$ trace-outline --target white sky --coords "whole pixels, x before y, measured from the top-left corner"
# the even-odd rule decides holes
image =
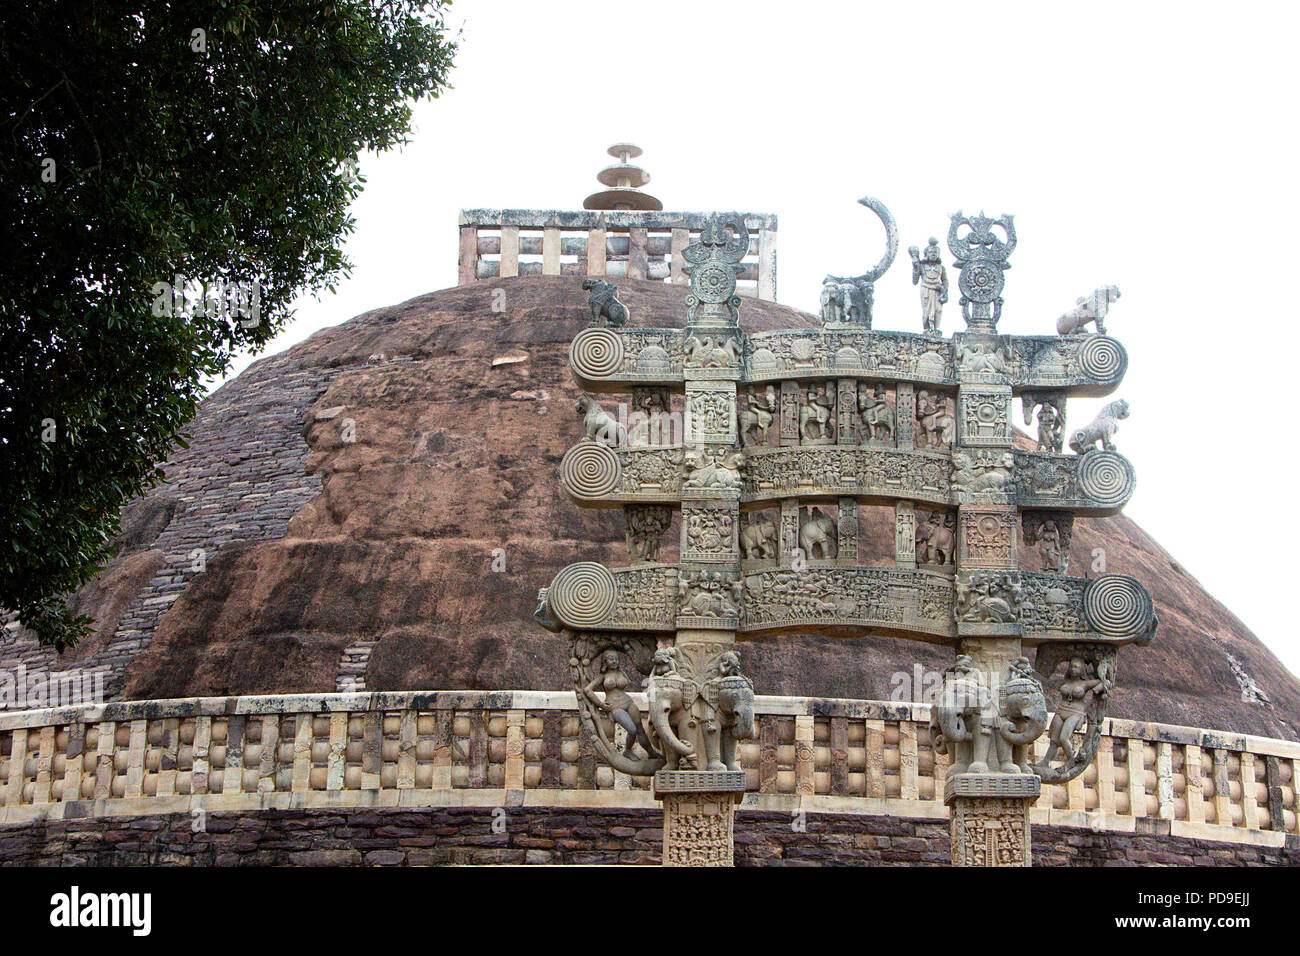
[[[457,210],[474,207],[579,209],[613,141],[635,141],[666,209],[768,211],[780,216],[778,299],[815,313],[822,275],[858,273],[879,259],[884,241],[878,221],[854,200],[867,193],[883,199],[898,220],[903,248],[945,234],[950,212],[1015,213],[1020,242],[1007,277],[1001,332],[1047,334],[1077,296],[1112,282],[1123,291],[1106,324],[1130,353],[1129,373],[1118,395],[1133,404],[1116,444],[1136,464],[1139,488],[1126,511],[1300,674],[1300,631],[1295,622],[1295,507],[1263,506],[1269,483],[1294,475],[1297,307],[1279,294],[1294,285],[1294,227],[1300,212],[1295,129],[1300,4],[1092,3],[758,3],[471,2],[458,2],[451,20],[465,29],[449,93],[417,107],[413,142],[400,153],[362,157],[365,191],[354,207],[359,226],[348,245],[354,276],[323,301],[307,298],[268,354],[363,312],[456,284]],[[876,328],[919,330],[919,307],[905,252],[876,287]],[[1089,421],[1100,402],[1073,399],[1068,427]],[[956,293],[944,314],[945,334],[962,327]]]

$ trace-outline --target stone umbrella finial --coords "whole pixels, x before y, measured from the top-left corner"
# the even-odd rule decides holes
[[[607,153],[618,160],[617,164],[602,169],[597,176],[598,181],[608,188],[588,196],[584,201],[583,208],[589,210],[618,210],[661,211],[664,206],[659,199],[641,191],[640,188],[650,181],[650,175],[643,169],[628,162],[642,154],[641,148],[631,143],[616,143],[608,148]]]

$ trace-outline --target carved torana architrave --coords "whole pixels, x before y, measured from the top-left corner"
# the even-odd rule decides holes
[[[920,332],[874,330],[874,288],[896,256],[899,230],[883,203],[861,200],[884,222],[888,248],[879,264],[854,277],[827,276],[822,292],[822,327],[747,334],[741,328],[735,277],[749,238],[737,216],[716,216],[682,255],[692,282],[683,329],[643,329],[619,312],[617,289],[591,286],[592,322],[569,347],[583,436],[561,460],[561,485],[578,505],[624,509],[630,562],[620,569],[582,561],[563,569],[540,595],[538,622],[571,635],[570,667],[584,727],[598,753],[619,772],[648,777],[665,805],[665,864],[730,865],[735,802],[748,785],[735,757],[737,743],[753,736],[753,686],[741,673],[737,640],[814,632],[843,636],[887,635],[946,645],[955,655],[932,709],[932,736],[951,759],[943,794],[951,809],[954,863],[1027,866],[1031,856],[1028,810],[1042,785],[1080,775],[1095,754],[1120,646],[1151,641],[1157,624],[1148,593],[1128,575],[1068,576],[1073,517],[1115,515],[1133,494],[1135,473],[1112,439],[1129,406],[1114,400],[1085,429],[1065,430],[1068,397],[1108,397],[1124,378],[1128,356],[1102,323],[1119,290],[1104,286],[1059,320],[1059,335],[1017,336],[996,331],[1016,235],[1012,217],[954,216],[948,233],[967,329],[944,339],[939,327],[949,283],[937,240],[910,252],[923,307]],[[680,443],[631,422],[625,427],[598,400],[601,394],[630,396],[634,412],[683,414]],[[866,563],[883,549],[862,538],[863,510],[880,504],[894,508],[894,566]],[[1037,417],[1037,450],[1018,450],[1011,417],[1018,397],[1028,426]],[[676,562],[661,562],[660,544],[676,516],[681,545]],[[1064,672],[1052,721],[1044,684]]]

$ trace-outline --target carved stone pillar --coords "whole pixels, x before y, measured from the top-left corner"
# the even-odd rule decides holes
[[[1041,791],[1041,781],[1001,739],[1004,699],[1021,652],[1020,589],[1017,548],[1018,509],[1010,493],[959,492],[955,609],[959,656],[945,689],[957,692],[944,702],[950,711],[965,711],[965,727],[974,729],[971,738],[952,743],[959,753],[945,782],[944,802],[950,809],[951,860],[957,866],[1028,866],[1031,858],[1029,810]],[[956,451],[991,468],[1003,468],[1012,451],[1011,388],[988,380],[991,376],[979,365],[976,371],[958,371]],[[969,348],[970,362],[992,361],[997,339],[967,337],[976,343]]]
[[[839,509],[837,535],[838,549],[836,554],[840,564],[855,565],[858,561],[858,539],[859,535],[858,504],[856,498],[842,497],[839,501]]]
[[[997,774],[978,775],[966,774],[958,778],[958,786],[945,788],[945,802],[950,808],[951,861],[954,866],[1030,866],[1032,862],[1032,845],[1029,813],[1042,785],[1036,776]]]
[[[896,395],[895,416],[896,424],[895,431],[897,447],[907,449],[915,448],[916,411],[914,387],[911,383],[900,383],[896,386]]]
[[[838,416],[837,443],[843,445],[858,444],[857,411],[857,383],[855,379],[839,379],[838,384],[838,395],[837,400]]]
[[[715,789],[700,792],[660,788],[661,777],[665,786],[677,786],[677,780],[669,781],[667,772],[661,771],[655,778],[655,796],[663,802],[663,841],[662,862],[664,866],[730,867],[734,865],[734,807],[743,792],[743,778],[739,793],[720,792]]]

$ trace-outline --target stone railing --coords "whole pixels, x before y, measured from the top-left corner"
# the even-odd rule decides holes
[[[267,696],[128,702],[0,715],[0,825],[57,819],[292,808],[510,806],[654,808],[648,778],[628,777],[601,764],[582,735],[572,692],[440,692]],[[1036,823],[1276,846],[1297,842],[1297,780],[1300,776],[1300,743],[1108,718],[1097,759],[1083,775],[1064,785],[1046,785],[1032,815]],[[758,697],[759,737],[739,746],[751,791],[741,808],[943,819],[942,790],[947,757],[931,748],[928,705],[811,698]]]
[[[459,285],[492,278],[526,275],[559,275],[666,280],[676,284],[686,284],[681,250],[699,238],[707,213],[648,211],[584,211],[472,209],[460,211]],[[770,302],[776,299],[776,248],[777,216],[769,214],[743,213],[751,238],[750,251],[738,276],[738,292]]]

